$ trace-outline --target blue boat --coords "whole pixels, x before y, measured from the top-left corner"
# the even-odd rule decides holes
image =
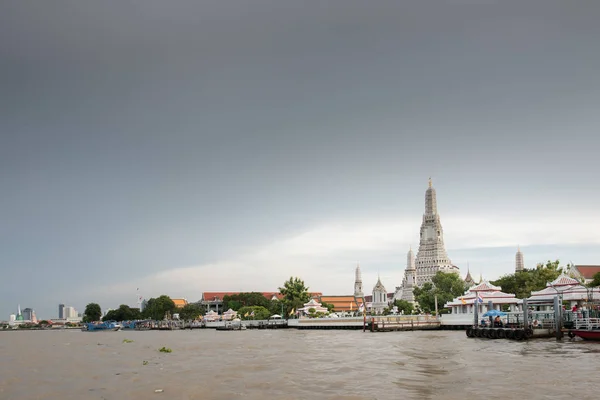
[[[114,321],[104,321],[102,322],[97,322],[87,323],[82,327],[82,331],[117,331],[121,329],[121,325]]]

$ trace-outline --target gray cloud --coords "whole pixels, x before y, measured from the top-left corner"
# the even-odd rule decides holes
[[[1,304],[28,302],[46,315],[55,312],[43,304],[64,301],[66,287],[93,282],[104,286],[118,278],[128,280],[176,267],[233,259],[239,252],[302,233],[324,222],[359,217],[413,216],[418,230],[425,181],[431,174],[438,189],[442,216],[501,214],[517,219],[526,214],[548,220],[575,208],[596,217],[598,212],[588,199],[597,197],[596,172],[600,58],[598,18],[600,6],[594,3],[574,7],[552,2],[507,3],[454,1],[443,4],[423,3],[338,1],[320,2],[152,2],[67,2],[44,5],[20,2],[4,5],[0,21],[0,183]],[[13,284],[27,279],[34,294],[25,295]],[[402,269],[405,257],[401,248],[395,263],[382,265]]]

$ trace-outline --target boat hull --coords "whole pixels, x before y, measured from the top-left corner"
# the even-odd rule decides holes
[[[572,330],[571,332],[575,335],[585,340],[596,341],[600,341],[600,330]]]

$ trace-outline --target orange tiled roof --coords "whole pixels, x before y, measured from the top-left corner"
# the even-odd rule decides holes
[[[171,299],[174,303],[177,308],[181,308],[188,304],[187,300],[185,299]]]
[[[245,292],[241,292],[204,292],[202,298],[203,301],[222,301],[224,296],[228,295],[229,296],[236,295]],[[259,292],[266,298],[270,300],[274,295],[278,299],[283,299],[283,295],[278,292]]]
[[[575,266],[581,275],[586,279],[593,279],[593,277],[596,273],[600,272],[600,265],[577,265]]]
[[[362,298],[357,298],[353,295],[347,296],[341,295],[343,296],[320,296],[319,301],[322,303],[333,304],[334,307],[333,311],[337,312],[344,311],[357,311],[362,303]]]

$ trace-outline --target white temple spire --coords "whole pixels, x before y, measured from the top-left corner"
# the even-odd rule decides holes
[[[519,272],[524,270],[524,263],[523,254],[520,250],[520,246],[518,246],[518,250],[515,256],[515,272]]]
[[[354,296],[356,297],[364,297],[362,282],[361,272],[359,264],[357,262],[357,266],[355,271],[355,275]]]

